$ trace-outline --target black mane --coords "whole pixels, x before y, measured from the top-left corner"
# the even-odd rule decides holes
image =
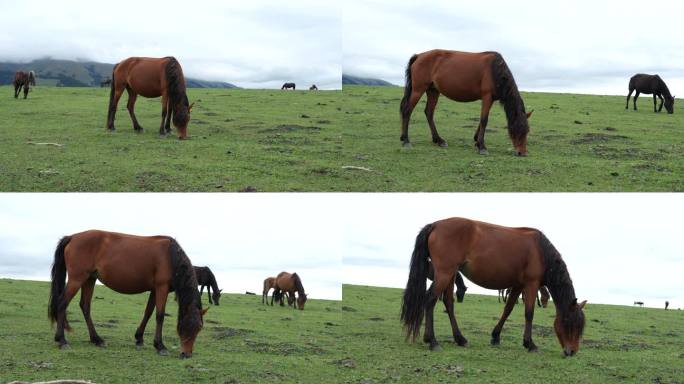
[[[513,76],[503,57],[497,52],[488,52],[493,54],[494,58],[491,63],[493,76],[496,89],[496,97],[503,105],[507,118],[509,135],[515,142],[519,142],[525,139],[529,131],[529,126],[524,104]]]
[[[182,339],[190,337],[196,334],[202,327],[202,319],[200,314],[202,308],[197,289],[198,284],[192,264],[184,251],[175,239],[169,237],[169,253],[173,275],[172,280],[172,288],[175,292],[178,305],[178,313],[177,330],[179,335]]]
[[[296,289],[300,296],[301,295],[305,295],[305,293],[303,285],[301,281],[301,280],[297,274],[298,273],[293,273],[292,276]]]
[[[173,57],[167,57],[168,61],[165,68],[165,72],[167,84],[169,101],[169,105],[173,115],[173,123],[177,126],[182,126],[187,124],[189,120],[189,111],[188,113],[189,102],[186,93],[186,85],[181,66],[177,60]]]

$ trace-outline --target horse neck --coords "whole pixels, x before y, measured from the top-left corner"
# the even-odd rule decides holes
[[[305,293],[303,285],[298,275],[294,275],[293,278],[295,286],[296,289],[300,296],[301,295],[305,295]]]
[[[557,311],[564,313],[569,307],[571,302],[576,299],[574,288],[565,263],[562,259],[560,254],[553,245],[543,233],[539,232],[540,238],[539,243],[544,260],[545,267],[544,280],[543,284],[547,287],[556,307]]]
[[[208,278],[209,276],[208,282],[211,286],[214,292],[218,292],[219,290],[217,283],[217,281],[214,275],[211,271],[208,271]]]
[[[670,98],[672,97],[670,92],[667,86],[663,80],[659,78],[659,90],[663,96],[667,97],[665,98]]]

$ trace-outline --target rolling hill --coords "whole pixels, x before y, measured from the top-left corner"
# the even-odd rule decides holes
[[[378,86],[396,86],[396,85],[381,79],[369,78],[354,76],[346,74],[342,74],[342,85],[355,85]]]

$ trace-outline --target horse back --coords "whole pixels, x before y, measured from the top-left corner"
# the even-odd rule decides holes
[[[294,282],[291,274],[287,272],[282,272],[277,275],[276,280],[275,282],[277,287],[282,290],[291,291],[289,290],[294,290]]]
[[[120,87],[130,87],[133,91],[146,97],[160,97],[166,86],[165,68],[171,58],[167,57],[161,58],[137,57],[130,57],[117,64],[113,72],[113,81]]]

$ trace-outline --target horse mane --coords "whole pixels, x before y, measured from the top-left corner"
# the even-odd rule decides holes
[[[215,293],[219,291],[218,285],[215,276],[209,267],[203,267],[205,268],[209,278],[209,283],[214,291]]]
[[[658,74],[655,75],[659,83],[659,86],[662,93],[667,99],[671,99],[672,97],[671,93],[670,93],[669,89],[664,81]]]
[[[573,316],[569,315],[572,304],[577,302],[574,288],[567,267],[560,254],[547,237],[539,230],[539,244],[544,259],[545,269],[543,285],[547,287],[562,320],[562,323],[566,330],[579,329],[581,334],[584,327],[584,316],[580,310]]]
[[[509,136],[516,142],[523,140],[529,132],[529,126],[524,104],[513,76],[507,64],[499,52],[486,52],[493,54],[494,58],[491,63],[492,73],[496,91],[496,97],[503,106],[507,117]]]
[[[188,108],[189,104],[186,92],[186,86],[185,81],[180,63],[174,58],[176,57],[166,57],[168,61],[165,68],[165,72],[168,92],[169,102],[172,112],[174,125],[178,126],[187,124],[189,120]],[[178,108],[179,105],[186,108]]]
[[[294,283],[297,291],[300,295],[304,295],[305,293],[303,285],[300,278],[297,274],[298,273],[293,273],[292,276],[293,281],[294,279]]]
[[[192,264],[184,251],[174,238],[168,237],[170,242],[168,251],[170,257],[172,272],[172,288],[175,292],[178,309],[177,331],[181,339],[187,338],[193,336],[202,328],[201,309],[201,303],[197,289],[198,284]],[[195,311],[191,310],[194,306],[197,310]]]

